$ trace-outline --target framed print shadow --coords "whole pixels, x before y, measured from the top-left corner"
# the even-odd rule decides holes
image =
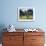
[[[18,21],[35,21],[35,9],[30,7],[19,7],[18,10]]]

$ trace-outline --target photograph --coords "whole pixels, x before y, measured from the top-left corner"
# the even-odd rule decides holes
[[[21,21],[34,21],[35,17],[34,8],[28,7],[19,7],[18,10],[18,20]]]

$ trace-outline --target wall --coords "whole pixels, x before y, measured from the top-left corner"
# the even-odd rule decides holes
[[[16,27],[14,28],[25,28],[34,27],[32,28],[43,27],[41,28],[46,29],[46,0],[0,0],[0,32],[2,28],[6,27],[10,24],[12,24]],[[31,7],[35,8],[35,19],[36,17],[35,21],[31,22],[19,22],[17,19],[17,8],[19,7]],[[46,30],[44,30],[45,31],[46,33]]]
[[[3,26],[5,25],[6,26],[10,24],[12,24],[17,28],[24,28],[35,27],[39,27],[39,25],[42,27],[46,28],[46,7],[45,3],[46,5],[46,0],[0,0],[0,5],[1,3],[0,8],[1,8],[0,11],[1,9],[0,13],[1,11],[0,18],[0,25],[4,25]],[[35,21],[31,22],[18,22],[17,17],[17,8],[19,7],[31,7],[35,8],[35,19],[36,17]]]

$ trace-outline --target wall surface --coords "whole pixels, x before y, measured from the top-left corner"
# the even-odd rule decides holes
[[[31,27],[35,28],[40,26],[41,27],[46,28],[46,0],[0,0],[0,26],[1,28],[6,26],[10,24],[12,24],[17,28],[27,28]],[[20,7],[31,7],[35,8],[35,21],[34,21],[30,22],[32,21],[28,22],[19,22],[17,19],[17,8]]]

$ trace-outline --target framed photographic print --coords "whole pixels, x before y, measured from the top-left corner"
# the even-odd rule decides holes
[[[18,21],[34,21],[35,19],[35,9],[30,7],[19,7],[18,10]]]

